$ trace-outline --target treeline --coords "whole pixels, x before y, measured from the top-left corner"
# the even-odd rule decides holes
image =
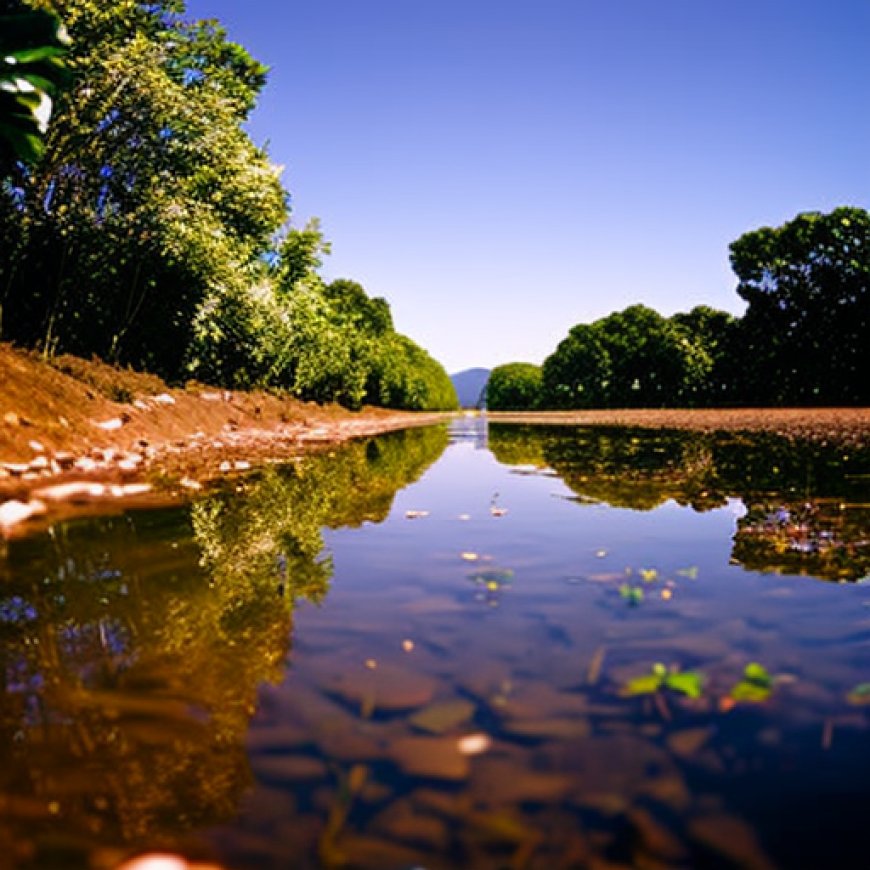
[[[842,207],[828,214],[804,213],[779,228],[763,228],[744,234],[730,246],[730,261],[738,279],[737,292],[748,304],[741,319],[703,305],[667,318],[644,305],[635,305],[588,324],[576,324],[541,366],[516,362],[493,369],[487,389],[487,406],[494,410],[570,409],[629,407],[811,406],[870,404],[870,385],[862,363],[870,340],[870,214],[863,209]]]
[[[100,358],[154,372],[176,383],[191,378],[225,386],[278,388],[304,399],[427,410],[456,407],[456,395],[444,368],[407,337],[396,332],[387,301],[369,297],[361,285],[344,279],[327,284],[318,273],[329,247],[315,221],[301,228],[288,225],[289,197],[265,151],[255,146],[243,128],[265,83],[267,71],[215,21],[187,21],[183,0],[0,0],[1,29],[29,39],[13,59],[20,77],[45,41],[46,28],[24,26],[49,12],[65,24],[71,39],[64,58],[67,78],[55,92],[53,117],[38,148],[7,134],[0,150],[0,337],[28,347]],[[51,91],[53,77],[36,68],[31,80]],[[0,134],[9,133],[11,113],[0,103]],[[50,56],[54,64],[63,40],[54,38]]]

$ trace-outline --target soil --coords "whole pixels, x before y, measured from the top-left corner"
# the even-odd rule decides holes
[[[195,383],[172,389],[156,376],[66,356],[48,361],[0,342],[0,504],[10,499],[27,503],[57,484],[96,483],[105,486],[105,497],[124,498],[127,490],[141,498],[144,483],[148,483],[150,500],[198,489],[219,477],[242,472],[259,463],[290,458],[356,438],[402,428],[425,425],[445,419],[447,415],[400,412],[369,408],[354,413],[337,405],[319,405],[260,391],[225,391]],[[100,502],[99,488],[69,487],[55,490],[49,501]]]

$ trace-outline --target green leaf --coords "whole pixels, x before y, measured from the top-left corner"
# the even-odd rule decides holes
[[[847,696],[847,700],[850,704],[857,705],[865,705],[870,704],[870,682],[866,682],[857,685],[851,690]]]
[[[655,693],[660,690],[663,684],[662,677],[654,673],[651,673],[632,679],[624,686],[623,693],[630,696]]]
[[[673,672],[667,675],[664,680],[664,686],[673,691],[684,694],[692,698],[697,698],[701,697],[704,679],[702,673],[691,671],[685,671],[683,672]]]
[[[732,688],[729,696],[735,700],[759,703],[768,700],[773,690],[773,678],[763,666],[755,661],[745,666],[743,679]]]

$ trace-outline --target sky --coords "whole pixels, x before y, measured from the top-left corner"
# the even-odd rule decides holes
[[[334,251],[322,270],[325,278],[349,277],[390,302],[396,327],[423,346],[450,371],[520,361],[541,363],[575,323],[586,323],[640,301],[667,316],[702,303],[740,315],[744,307],[728,262],[728,245],[747,230],[781,224],[803,211],[827,211],[839,205],[870,207],[870,0],[304,0],[188,0],[188,17],[220,19],[233,39],[270,67],[269,80],[248,128],[283,171],[296,227],[317,215]]]

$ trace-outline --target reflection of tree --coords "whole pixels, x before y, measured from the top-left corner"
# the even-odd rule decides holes
[[[320,527],[383,519],[396,490],[418,476],[447,446],[446,431],[418,430],[360,443],[286,469],[271,468],[234,490],[208,498],[186,510],[139,513],[91,521],[59,523],[40,536],[11,542],[0,564],[0,670],[3,689],[0,716],[0,846],[14,863],[82,867],[95,845],[169,845],[192,830],[231,816],[250,777],[243,742],[259,683],[281,679],[290,644],[293,602],[297,595],[317,599],[326,593],[332,565],[318,558],[322,547]]]
[[[582,500],[647,511],[669,500],[703,511],[723,505],[727,498],[741,498],[749,513],[738,525],[733,557],[751,570],[778,570],[830,578],[855,578],[866,575],[870,561],[865,542],[870,522],[861,485],[870,472],[870,456],[865,452],[823,443],[794,441],[766,434],[659,431],[604,427],[592,429],[496,425],[490,430],[490,448],[499,462],[552,467]]]
[[[836,500],[815,500],[795,503],[779,502],[757,502],[750,505],[746,515],[739,520],[734,542],[733,558],[747,569],[783,573],[802,573],[833,580],[858,578],[870,574],[870,542],[866,539],[870,525],[870,509],[865,505],[849,505]]]

